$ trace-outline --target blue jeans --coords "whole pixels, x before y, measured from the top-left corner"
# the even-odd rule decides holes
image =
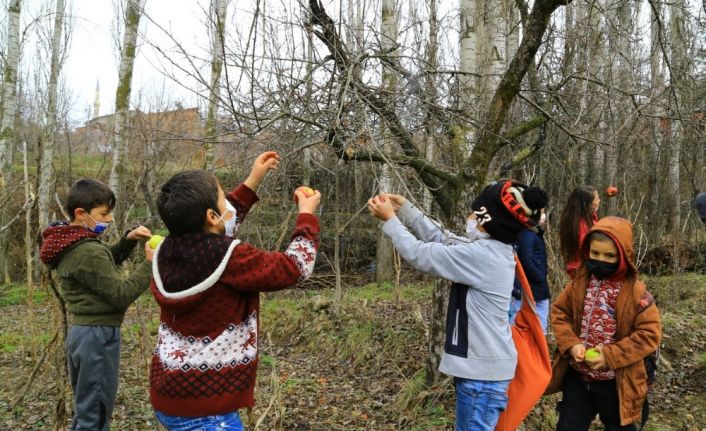
[[[549,299],[545,299],[536,302],[536,309],[539,316],[540,322],[543,330],[546,335],[549,313],[550,303]],[[521,300],[512,297],[509,314],[510,320],[510,324],[513,324],[515,319],[516,314],[518,313],[521,307]]]
[[[456,398],[456,416],[455,431],[494,431],[500,415],[506,408],[508,399],[507,392],[510,380],[496,381],[486,381],[455,378]]]
[[[223,415],[218,415],[198,417],[184,417],[167,415],[155,410],[155,414],[160,423],[166,427],[170,431],[244,431],[238,412],[235,412]]]

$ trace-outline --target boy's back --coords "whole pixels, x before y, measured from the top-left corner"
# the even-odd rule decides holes
[[[285,252],[266,252],[232,237],[258,197],[254,191],[270,169],[275,169],[279,159],[275,152],[266,152],[259,156],[248,179],[226,197],[215,176],[205,171],[188,171],[175,175],[163,185],[158,198],[158,209],[171,234],[155,250],[151,290],[160,307],[160,327],[150,375],[150,397],[158,419],[166,427],[175,427],[196,423],[207,428],[223,418],[235,424],[241,423],[236,409],[254,406],[254,391],[257,368],[259,324],[259,292],[283,289],[309,277],[312,273],[318,245],[319,221],[313,212],[319,204],[320,192],[311,197],[298,196],[300,212],[296,220],[291,242]]]

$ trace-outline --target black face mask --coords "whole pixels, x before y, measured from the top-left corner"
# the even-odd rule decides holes
[[[612,275],[617,271],[619,266],[619,262],[611,263],[606,262],[594,259],[588,259],[585,261],[585,265],[589,272],[599,278],[604,279],[608,278]]]

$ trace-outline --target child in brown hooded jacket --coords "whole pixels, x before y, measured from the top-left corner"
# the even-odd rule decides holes
[[[640,419],[648,388],[644,359],[658,348],[661,337],[660,315],[653,298],[641,281],[633,260],[632,226],[628,220],[617,217],[604,217],[591,228],[582,246],[581,263],[576,275],[563,291],[552,307],[551,325],[557,342],[557,349],[553,366],[553,375],[546,394],[562,391],[557,430],[587,431],[597,412],[606,430],[636,430],[634,423]],[[597,356],[585,355],[589,347],[598,350]]]

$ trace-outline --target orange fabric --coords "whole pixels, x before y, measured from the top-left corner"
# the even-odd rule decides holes
[[[522,289],[522,305],[516,316],[512,329],[512,334],[518,358],[515,376],[509,385],[508,394],[508,404],[506,409],[501,415],[495,429],[499,431],[506,431],[515,430],[532,409],[544,392],[550,380],[552,370],[545,336],[537,314],[534,307],[535,302],[527,279],[519,261],[515,255],[517,277],[520,281]]]

